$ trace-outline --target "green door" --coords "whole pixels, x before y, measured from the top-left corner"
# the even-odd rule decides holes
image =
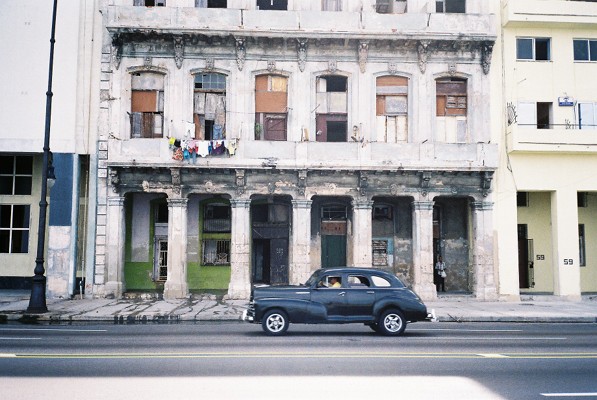
[[[322,247],[322,257],[321,264],[322,268],[342,266],[346,266],[346,235],[321,235]]]

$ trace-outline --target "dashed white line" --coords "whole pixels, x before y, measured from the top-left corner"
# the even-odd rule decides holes
[[[597,397],[597,392],[588,392],[584,393],[541,393],[542,396],[547,397]]]
[[[500,354],[488,353],[482,353],[477,355],[483,357],[488,358],[509,358],[509,356],[504,355]]]

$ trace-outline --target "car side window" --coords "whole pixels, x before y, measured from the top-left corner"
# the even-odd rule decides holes
[[[378,287],[391,287],[391,282],[384,278],[376,275],[372,275],[372,280],[375,286]]]
[[[349,275],[348,280],[349,287],[354,288],[363,287],[370,287],[371,285],[369,280],[366,276],[358,275]]]
[[[318,282],[317,287],[330,288],[338,288],[342,286],[342,281],[340,276],[325,276]]]

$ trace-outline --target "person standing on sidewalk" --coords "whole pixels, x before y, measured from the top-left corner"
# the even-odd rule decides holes
[[[440,291],[440,286],[442,292],[445,292],[445,288],[446,266],[445,262],[443,262],[442,256],[439,256],[434,268],[435,270],[435,275],[434,273],[436,287],[438,292]]]

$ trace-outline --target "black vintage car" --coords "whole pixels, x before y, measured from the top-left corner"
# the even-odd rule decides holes
[[[252,290],[249,306],[243,315],[243,320],[253,323],[261,323],[263,330],[270,335],[283,335],[287,330],[290,323],[318,324],[323,323],[363,323],[379,333],[386,335],[399,335],[403,333],[407,323],[431,319],[425,306],[417,294],[408,288],[395,276],[381,270],[365,268],[341,267],[316,270],[304,285],[296,286],[277,286],[255,285]]]

